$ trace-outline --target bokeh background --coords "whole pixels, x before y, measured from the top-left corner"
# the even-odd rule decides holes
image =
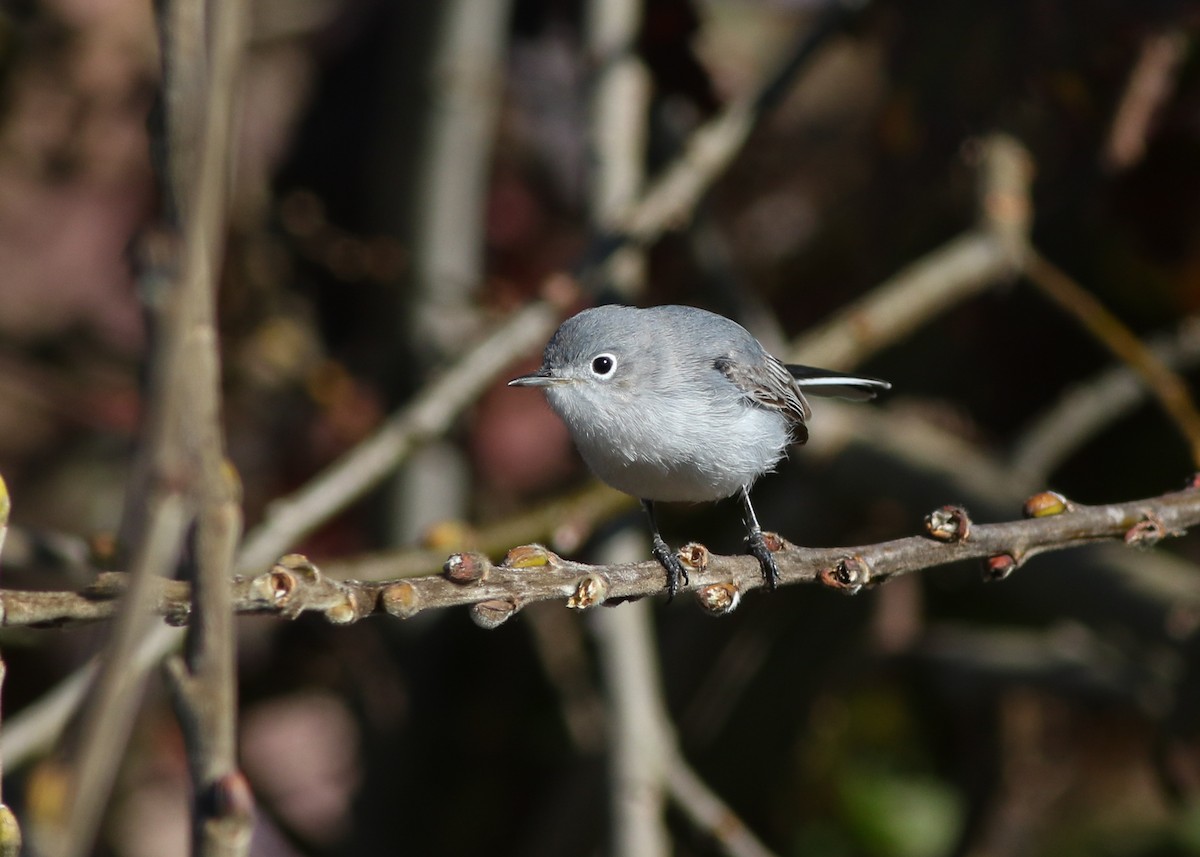
[[[975,565],[932,570],[850,598],[812,586],[750,595],[733,615],[713,621],[684,598],[654,608],[664,689],[685,755],[710,784],[777,855],[1179,855],[1200,853],[1200,544],[1183,538],[1152,551],[1084,550],[1038,557],[1004,583],[984,584]],[[778,348],[976,222],[977,140],[996,131],[1013,135],[1031,154],[1035,244],[1142,336],[1190,343],[1200,298],[1200,3],[1105,0],[876,0],[840,17],[685,225],[649,247],[640,302],[700,304],[737,318]],[[590,211],[590,92],[603,66],[586,50],[588,7],[582,0],[479,1],[500,17],[493,84],[477,94],[487,143],[464,169],[484,176],[472,219],[438,230],[480,268],[472,282],[428,282],[419,274],[431,214],[427,193],[448,4],[387,0],[258,0],[246,69],[220,306],[228,446],[244,482],[247,523],[359,442],[499,318],[542,293],[557,274],[585,275],[574,305],[614,298],[593,264],[607,244]],[[333,628],[318,617],[240,620],[242,760],[260,803],[255,855],[399,854],[594,855],[611,853],[603,685],[588,618],[553,604],[529,609],[495,632],[474,627],[465,609]],[[3,580],[17,588],[76,589],[111,558],[143,405],[148,336],[136,262],[141,234],[159,215],[147,128],[160,70],[151,4],[129,0],[23,0],[0,13],[0,463],[15,505]],[[762,524],[803,545],[861,544],[915,533],[930,508],[961,501],[979,521],[1017,518],[1021,499],[1011,486],[953,474],[979,458],[1006,473],[1034,421],[1113,366],[1106,349],[1018,276],[950,308],[858,369],[893,381],[894,393],[860,419],[955,440],[935,469],[859,432],[844,442],[813,442],[756,489]],[[319,563],[413,544],[458,549],[480,529],[590,484],[562,428],[538,398],[496,384],[441,442],[297,547]],[[634,48],[651,81],[643,158],[650,175],[673,160],[693,130],[766,80],[829,8],[800,0],[645,0]],[[181,739],[161,685],[151,685],[96,853],[140,857],[184,852],[189,789]],[[1186,444],[1163,412],[1145,402],[1073,448],[1035,483],[1085,503],[1133,499],[1180,488],[1193,469]],[[4,631],[5,718],[16,717],[98,649],[104,629]],[[666,538],[740,551],[737,506],[665,509]],[[6,768],[5,799],[32,818],[47,786],[38,758]],[[557,544],[584,559],[618,529],[643,526],[632,508]],[[719,854],[710,836],[669,813],[676,855]],[[1180,361],[1185,377],[1200,352],[1192,342]]]

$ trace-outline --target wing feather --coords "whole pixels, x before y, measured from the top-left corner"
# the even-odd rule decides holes
[[[806,422],[811,416],[811,410],[795,379],[782,362],[769,354],[763,352],[762,359],[751,362],[735,360],[732,356],[721,356],[714,361],[714,367],[761,407],[778,411],[787,419],[796,443],[804,443],[808,437]]]

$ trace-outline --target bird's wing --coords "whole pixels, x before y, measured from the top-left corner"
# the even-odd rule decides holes
[[[785,368],[796,380],[799,387],[811,395],[825,397],[838,397],[856,401],[864,401],[872,399],[879,393],[891,389],[891,384],[879,379],[836,372],[809,366],[788,364]]]
[[[737,360],[730,356],[719,357],[714,362],[714,367],[760,406],[778,411],[787,419],[797,443],[805,443],[808,435],[806,424],[811,415],[809,406],[795,380],[786,366],[769,354],[763,354],[759,360]]]

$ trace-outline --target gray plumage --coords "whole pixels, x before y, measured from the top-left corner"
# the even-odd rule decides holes
[[[765,546],[756,551],[755,536],[763,541],[747,493],[756,479],[776,466],[790,444],[806,442],[811,411],[804,393],[867,398],[890,387],[886,382],[798,366],[789,367],[767,352],[744,327],[720,315],[691,307],[665,306],[642,309],[619,306],[606,306],[583,311],[563,323],[546,346],[542,366],[536,373],[512,380],[513,385],[543,387],[552,409],[562,418],[587,465],[605,482],[644,501],[654,528],[656,555],[666,566],[672,595],[682,567],[659,556],[666,550],[653,523],[653,501],[711,501],[741,494],[751,537],[751,547],[773,585],[777,572]]]

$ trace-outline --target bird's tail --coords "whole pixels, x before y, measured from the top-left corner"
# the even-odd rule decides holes
[[[808,366],[790,364],[785,367],[796,380],[798,385],[806,394],[821,397],[837,397],[857,401],[866,401],[891,388],[891,383],[879,379],[836,372]]]

